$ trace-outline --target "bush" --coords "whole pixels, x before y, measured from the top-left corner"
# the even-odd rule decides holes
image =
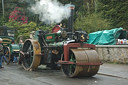
[[[12,28],[16,28],[15,37],[16,42],[18,43],[21,36],[23,40],[28,39],[30,35],[30,32],[38,30],[43,30],[43,31],[47,30],[51,30],[51,28],[53,27],[44,25],[42,26],[38,26],[35,22],[31,22],[27,24],[28,23],[24,24],[23,24],[19,22],[12,20],[14,21],[10,21],[6,23],[6,26]]]
[[[112,28],[110,24],[112,23],[110,23],[105,19],[101,18],[101,13],[93,13],[91,14],[90,14],[86,16],[82,16],[77,18],[74,25],[75,29],[77,30],[81,29],[84,30],[89,33],[92,32],[93,32],[106,29],[111,29]]]

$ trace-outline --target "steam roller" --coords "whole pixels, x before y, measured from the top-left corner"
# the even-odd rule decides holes
[[[84,76],[88,77],[93,76],[98,73],[99,68],[102,63],[100,61],[97,53],[95,49],[95,45],[89,44],[87,44],[88,34],[84,31],[74,31],[73,26],[72,28],[73,22],[73,14],[74,6],[71,6],[71,15],[68,21],[69,22],[67,28],[63,28],[58,25],[57,24],[54,28],[53,26],[51,33],[47,33],[47,31],[38,30],[30,33],[30,39],[27,39],[24,43],[22,50],[21,52],[20,50],[20,62],[22,62],[23,68],[26,70],[33,70],[37,69],[39,65],[46,65],[46,68],[59,70],[60,69],[62,68],[63,73],[67,76],[70,77],[79,77]]]
[[[68,31],[67,34],[65,37],[63,37],[65,32],[57,33],[48,33],[48,34],[43,31],[39,30],[40,31],[35,31],[31,38],[32,39],[27,39],[24,43],[22,50],[20,53],[21,56],[20,59],[22,63],[24,69],[28,71],[37,69],[39,65],[46,65],[47,68],[54,69],[58,70],[58,69],[62,68],[62,70],[66,76],[71,77],[79,77],[84,76],[88,77],[93,76],[98,73],[99,68],[102,63],[100,61],[97,53],[95,49],[95,45],[89,44],[86,43],[87,36],[86,32],[80,31],[76,31],[76,32],[72,34],[73,36],[75,36],[68,40],[69,39],[67,38],[72,36],[70,35],[68,36]]]

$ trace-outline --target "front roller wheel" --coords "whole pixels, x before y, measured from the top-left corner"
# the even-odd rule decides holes
[[[63,64],[62,67],[62,69],[65,75],[67,75],[69,77],[78,77],[83,76],[90,77],[94,75],[98,72],[99,68],[100,65],[84,65],[70,64]],[[69,61],[76,63],[100,63],[100,60],[99,60],[97,52],[94,50],[77,49],[71,49],[69,52]]]
[[[40,45],[37,40],[33,40],[30,39],[26,40],[23,46],[23,50],[22,48],[24,54],[23,55],[23,59],[22,63],[25,70],[35,70],[37,67],[38,69],[38,67],[40,63],[41,57],[40,53],[41,55],[41,50]]]

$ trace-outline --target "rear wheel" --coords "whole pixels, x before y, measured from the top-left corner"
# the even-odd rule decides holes
[[[4,52],[5,50],[5,54],[4,54],[6,59],[5,62],[7,65],[9,64],[11,59],[10,48],[9,47],[5,47]]]
[[[40,53],[41,55],[41,51],[40,44],[37,42],[39,41],[28,39],[30,40],[26,40],[23,46],[23,50],[24,56],[23,54],[23,59],[22,63],[25,70],[34,70],[34,69],[38,68],[38,67],[40,63],[41,57]]]

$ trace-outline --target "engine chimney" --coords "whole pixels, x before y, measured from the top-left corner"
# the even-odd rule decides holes
[[[73,25],[73,19],[75,6],[74,5],[70,5],[69,9],[71,9],[71,14],[68,20],[68,25],[67,23],[68,28],[68,32],[74,32]]]

